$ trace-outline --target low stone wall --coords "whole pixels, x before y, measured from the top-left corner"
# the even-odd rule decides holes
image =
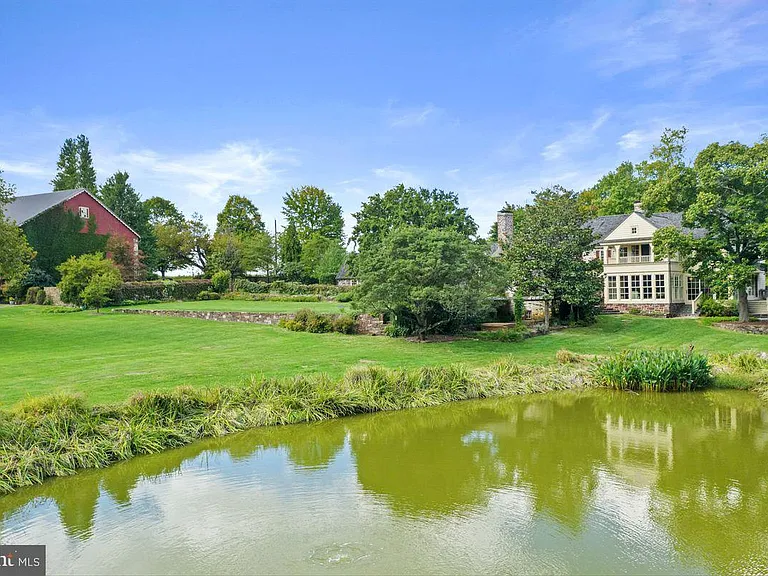
[[[266,313],[244,312],[201,311],[185,310],[163,310],[141,309],[119,309],[115,311],[127,314],[138,314],[169,317],[177,317],[226,322],[240,322],[270,325],[277,325],[281,319],[292,319],[296,315],[292,313]],[[357,316],[357,333],[368,335],[384,335],[384,323],[382,319],[365,314]]]
[[[47,299],[49,299],[52,305],[57,306],[62,306],[66,305],[61,299],[61,295],[59,287],[45,287],[44,290]]]
[[[747,323],[731,322],[722,322],[713,324],[716,327],[744,333],[768,335],[768,322],[751,322]]]
[[[663,303],[619,303],[612,302],[603,304],[602,309],[607,312],[620,313],[638,312],[645,315],[674,317],[672,316],[681,316],[690,314],[690,306],[683,303],[675,303],[671,304]]]

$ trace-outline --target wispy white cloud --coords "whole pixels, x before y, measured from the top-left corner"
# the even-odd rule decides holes
[[[423,106],[412,108],[397,108],[390,102],[386,110],[386,116],[391,127],[399,127],[403,128],[421,126],[427,123],[430,118],[442,114],[443,110],[430,102]]]
[[[21,162],[16,162],[0,159],[0,170],[8,173],[34,177],[35,176],[45,177],[47,173],[47,167],[41,163],[23,161]]]
[[[610,112],[604,111],[599,114],[597,118],[590,123],[573,123],[565,136],[545,146],[541,154],[546,160],[556,160],[573,152],[583,150],[584,147],[595,142],[597,132],[607,121],[611,116]]]
[[[765,33],[765,27],[768,22],[768,11],[763,0],[741,1],[687,2],[663,2],[660,7],[648,10],[645,4],[637,2],[602,2],[587,5],[558,23],[557,31],[562,33],[570,49],[580,49],[590,53],[594,66],[604,74],[613,75],[634,70],[644,70],[646,74],[644,84],[651,86],[675,84],[685,86],[701,84],[727,72],[748,68],[756,69],[768,67],[768,37]]]
[[[398,166],[388,166],[381,168],[376,168],[372,170],[373,175],[380,179],[385,180],[393,184],[397,184],[402,183],[413,186],[419,185],[423,182],[416,174]]]

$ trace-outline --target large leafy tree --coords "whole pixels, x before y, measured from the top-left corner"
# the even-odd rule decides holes
[[[147,212],[149,221],[152,227],[156,242],[155,257],[155,266],[164,279],[167,272],[173,270],[181,268],[189,264],[189,253],[191,249],[191,234],[185,222],[184,216],[174,203],[164,198],[156,196],[144,201],[144,206]]]
[[[333,201],[331,196],[322,189],[314,186],[303,186],[292,190],[283,197],[284,204],[282,212],[290,224],[295,226],[299,240],[302,244],[307,241],[313,236],[317,235],[341,241],[343,237],[343,221],[341,205]]]
[[[558,186],[534,192],[534,202],[524,207],[524,216],[515,228],[514,239],[503,255],[509,266],[509,282],[515,291],[520,291],[525,296],[543,297],[551,302],[561,317],[591,318],[600,300],[602,264],[599,260],[584,261],[583,254],[589,250],[595,238],[590,229],[584,227],[585,217],[579,206],[577,194]]]
[[[303,268],[304,275],[308,278],[323,282],[329,282],[334,279],[346,256],[346,252],[337,239],[333,239],[323,236],[318,233],[305,242],[302,248],[300,261]]]
[[[93,194],[97,193],[96,175],[88,138],[81,134],[75,138],[66,139],[61,149],[57,163],[57,172],[51,183],[54,190],[65,190],[77,188],[84,188]]]
[[[692,228],[703,228],[707,233],[698,238],[692,233],[673,228],[664,228],[654,234],[654,251],[657,258],[680,257],[684,268],[687,272],[706,281],[717,294],[733,293],[737,296],[740,321],[747,321],[749,317],[746,288],[752,281],[757,268],[768,256],[768,137],[764,137],[751,147],[734,141],[723,146],[714,142],[699,153],[694,164],[697,184],[697,193],[694,201],[685,213],[685,223]]]
[[[236,195],[230,195],[223,209],[217,216],[217,227],[216,232],[220,234],[235,234],[240,235],[256,233],[265,231],[265,226],[262,220],[261,215],[257,207],[247,197]]]
[[[422,338],[429,333],[456,330],[465,324],[475,322],[490,309],[490,297],[500,293],[500,286],[496,285],[499,275],[492,272],[494,264],[484,243],[471,240],[456,230],[403,226],[391,231],[374,250],[361,251],[358,260],[358,276],[361,282],[357,289],[359,301],[363,309],[376,313],[389,313],[397,325]]]
[[[5,217],[4,210],[6,205],[13,201],[15,194],[15,187],[7,182],[2,176],[2,171],[0,171],[0,279],[13,281],[22,279],[29,270],[29,264],[36,254],[28,243],[23,231],[17,226],[16,222]]]
[[[593,217],[603,215],[622,214],[631,213],[634,203],[642,200],[648,185],[647,181],[641,177],[633,163],[626,160],[614,170],[605,175],[592,187],[582,192],[579,196],[579,203],[586,215]]]
[[[436,189],[430,190],[423,188],[407,188],[401,184],[384,193],[371,196],[362,206],[359,212],[353,214],[357,222],[353,230],[351,239],[361,252],[378,244],[393,230],[405,226],[410,226],[431,229],[452,230],[467,238],[477,234],[477,226],[467,210],[459,205],[458,196],[454,193]]]
[[[130,175],[126,172],[118,171],[107,179],[99,190],[98,197],[105,205],[140,236],[139,247],[143,254],[143,262],[148,269],[152,270],[156,268],[155,254],[156,250],[156,240],[153,229],[149,220],[149,211],[132,184],[128,182]]]
[[[693,167],[685,158],[687,129],[683,127],[679,129],[666,128],[661,135],[660,143],[654,146],[647,161],[641,163],[636,167],[639,173],[646,183],[646,187],[642,195],[643,208],[647,211],[655,212],[666,211],[677,212],[684,211],[694,200],[696,196],[696,179]]]
[[[201,273],[206,273],[208,266],[208,262],[211,249],[212,240],[208,226],[205,223],[202,216],[198,213],[193,213],[191,218],[186,221],[183,228],[188,235],[188,244],[184,253],[187,264],[198,269]]]

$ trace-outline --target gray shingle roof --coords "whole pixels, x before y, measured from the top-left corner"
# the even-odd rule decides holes
[[[662,228],[672,226],[679,229],[686,234],[693,234],[694,238],[703,238],[707,233],[706,229],[698,228],[691,229],[683,226],[683,213],[662,212],[649,215],[641,213],[641,216],[658,228]],[[603,240],[632,214],[624,214],[618,215],[601,216],[588,221],[585,226],[591,228],[598,237],[598,241]]]
[[[80,193],[85,189],[74,189],[23,196],[17,196],[11,203],[6,206],[4,211],[6,216],[20,226],[41,213],[62,203]]]

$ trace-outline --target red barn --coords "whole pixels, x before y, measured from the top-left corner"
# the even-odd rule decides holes
[[[85,189],[75,189],[54,192],[16,197],[5,209],[5,213],[8,218],[15,221],[18,226],[22,226],[39,215],[59,206],[80,216],[83,220],[83,233],[87,232],[87,223],[91,217],[95,223],[95,234],[117,236],[124,238],[138,253],[138,248],[140,236],[95,197]]]

